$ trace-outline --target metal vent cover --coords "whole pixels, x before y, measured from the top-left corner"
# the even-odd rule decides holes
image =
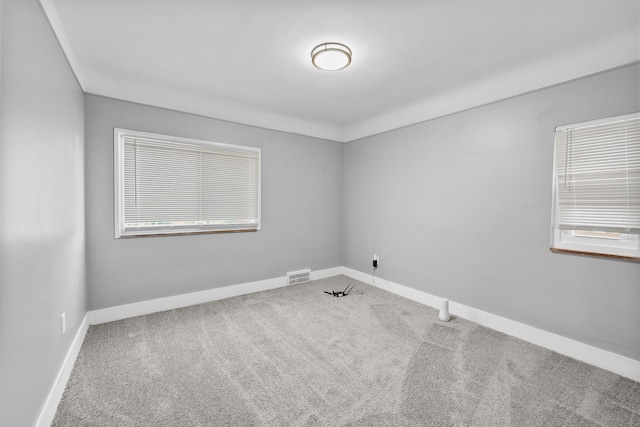
[[[292,285],[306,282],[310,281],[310,275],[311,269],[304,269],[306,270],[301,270],[287,273],[287,277],[288,285]]]

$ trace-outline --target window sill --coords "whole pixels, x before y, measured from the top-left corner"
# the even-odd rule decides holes
[[[135,238],[156,237],[181,236],[196,235],[219,234],[236,233],[240,233],[255,232],[260,231],[257,229],[243,229],[239,230],[222,230],[200,231],[191,231],[168,233],[143,234],[139,234],[121,235],[114,239],[125,239]]]
[[[559,253],[563,254],[576,255],[587,256],[599,258],[614,259],[623,261],[640,262],[640,258],[636,257],[620,255],[605,254],[599,253],[582,251],[563,249],[553,248],[553,247],[549,250],[554,253]]]

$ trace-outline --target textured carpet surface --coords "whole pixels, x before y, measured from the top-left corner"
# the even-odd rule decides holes
[[[52,425],[57,426],[489,426],[640,426],[640,384],[619,376],[456,317],[448,324],[439,321],[435,310],[339,275],[333,278],[90,327]],[[341,290],[350,282],[356,283],[354,293],[338,299],[322,293],[326,290]]]

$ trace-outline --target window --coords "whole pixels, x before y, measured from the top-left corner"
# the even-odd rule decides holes
[[[640,112],[600,120],[564,126],[556,128],[555,139],[553,221],[551,245],[552,251],[560,252],[564,251],[604,255],[629,259],[640,260],[639,236],[640,232]]]
[[[260,176],[261,152],[259,148],[247,147],[146,133],[114,128],[115,174],[115,237],[213,232],[256,231],[260,229]]]

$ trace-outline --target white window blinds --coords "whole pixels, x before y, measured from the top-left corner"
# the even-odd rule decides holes
[[[260,229],[260,150],[256,148],[192,140],[116,129],[116,160],[119,166],[116,202],[118,206],[116,236],[148,234],[165,234],[191,232],[256,230]]]
[[[558,219],[558,228],[566,230],[586,230],[640,234],[640,113],[556,128],[555,153]]]

